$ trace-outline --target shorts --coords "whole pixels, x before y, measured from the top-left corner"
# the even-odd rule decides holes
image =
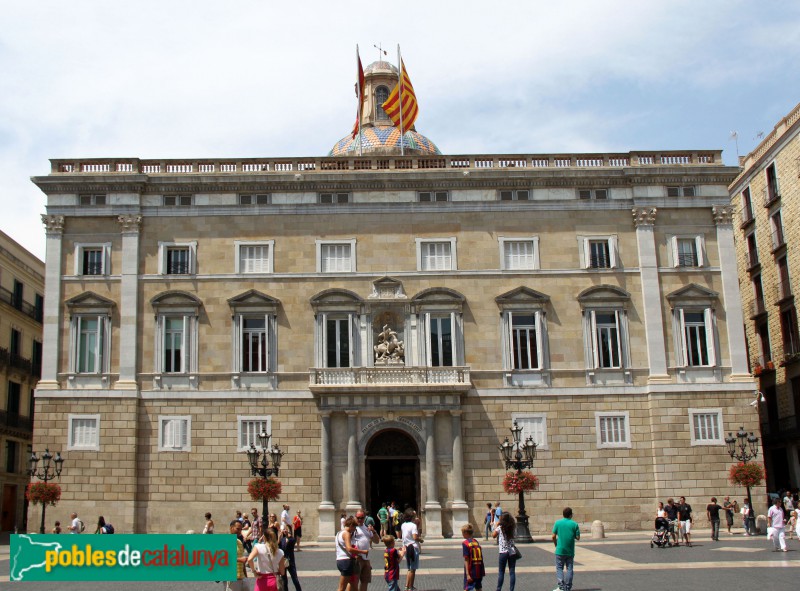
[[[356,559],[341,559],[336,561],[337,568],[342,576],[349,577],[353,576],[356,564]]]
[[[294,533],[294,537],[297,539],[303,538],[302,537],[302,527],[299,527],[295,529]]]
[[[362,584],[367,584],[371,583],[372,577],[372,567],[370,562],[368,559],[364,559],[358,558],[356,561],[357,565],[356,567],[357,573],[353,573],[359,575],[359,579]]]
[[[692,522],[689,520],[685,521],[680,521],[680,531],[684,534],[688,534],[691,532],[691,528]]]
[[[409,571],[416,571],[419,566],[419,553],[413,545],[406,546],[406,559],[407,567]]]

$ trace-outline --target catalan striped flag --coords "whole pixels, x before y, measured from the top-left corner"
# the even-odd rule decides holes
[[[398,83],[382,106],[384,110],[395,126],[401,128],[401,133],[404,133],[412,128],[418,115],[418,105],[412,84],[405,68],[403,61],[401,59],[401,72]]]
[[[360,131],[361,119],[364,100],[364,95],[365,77],[357,46],[357,82],[355,86],[355,90],[358,100],[358,104],[357,117],[352,132],[351,136],[353,140]]]

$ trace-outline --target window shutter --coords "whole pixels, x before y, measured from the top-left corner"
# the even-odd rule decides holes
[[[584,238],[581,240],[579,240],[579,245],[582,245],[582,250],[581,254],[583,262],[583,268],[589,268],[591,259],[590,247],[588,238]]]
[[[359,349],[360,338],[358,322],[358,315],[350,313],[348,316],[348,326],[350,331],[349,346],[349,367],[355,367],[360,365],[360,360],[357,360],[357,353]]]
[[[704,311],[704,319],[706,330],[706,343],[708,355],[708,360],[709,366],[716,366],[717,364],[716,360],[715,341],[715,321],[712,309],[707,307]]]
[[[596,315],[595,311],[589,311],[589,322],[591,354],[590,358],[591,362],[590,367],[597,369],[599,366],[599,355],[597,339]]]
[[[688,345],[687,338],[684,315],[684,311],[682,308],[678,310],[679,314],[679,322],[681,338],[680,337],[681,346],[681,350],[682,366],[686,368],[689,364],[688,355]]]
[[[511,370],[515,369],[515,360],[513,342],[513,313],[509,311],[505,311],[501,314],[502,334],[506,337],[502,340],[503,346],[504,367]]]
[[[609,238],[610,268],[616,268],[619,266],[618,247],[618,237],[615,235]]]
[[[678,245],[678,237],[673,235],[670,239],[671,247],[672,263],[671,267],[679,267],[680,265],[679,261],[680,261]]]
[[[620,317],[620,313],[619,309],[614,311],[615,322],[617,334],[617,351],[618,367],[624,367],[624,364],[622,354],[622,335]]]
[[[177,420],[180,437],[178,448],[184,449],[188,446],[188,421],[184,420]]]
[[[706,257],[704,239],[702,235],[696,236],[696,241],[697,263],[698,267],[706,267]]]
[[[423,344],[424,360],[425,358],[425,365],[429,367],[432,365],[430,340],[431,336],[431,313],[423,313],[424,324],[423,337],[421,340]]]

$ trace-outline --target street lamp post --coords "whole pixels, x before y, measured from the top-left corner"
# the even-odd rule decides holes
[[[758,437],[754,436],[753,432],[747,433],[742,425],[734,438],[731,432],[725,439],[729,455],[734,459],[743,463],[747,463],[758,455]],[[747,491],[748,503],[750,510],[748,517],[750,524],[749,531],[755,532],[755,518],[750,486],[746,486]]]
[[[519,476],[523,469],[531,468],[536,455],[537,445],[530,436],[523,442],[521,438],[523,430],[515,420],[511,429],[513,442],[507,436],[499,448],[502,454],[506,470],[514,468]],[[515,535],[515,541],[521,543],[533,543],[529,528],[528,517],[525,510],[524,491],[519,491],[517,523]]]
[[[46,485],[48,481],[60,476],[64,460],[61,456],[60,452],[56,452],[55,458],[50,453],[47,448],[41,458],[42,464],[42,468],[38,469],[39,458],[34,451],[29,460],[29,475],[43,481]],[[45,529],[46,503],[43,502],[40,529],[40,534],[45,534]]]
[[[259,476],[265,480],[271,476],[278,476],[279,470],[283,453],[276,444],[270,450],[269,443],[271,436],[266,430],[262,430],[257,437],[261,448],[259,451],[252,442],[247,453],[252,476]],[[268,500],[265,496],[262,500],[262,533],[266,527],[269,515],[268,510]],[[272,462],[272,466],[270,468],[270,458]]]

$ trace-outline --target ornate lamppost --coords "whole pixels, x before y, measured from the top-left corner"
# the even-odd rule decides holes
[[[521,439],[523,430],[515,420],[511,429],[513,442],[506,437],[500,447],[506,470],[515,469],[518,477],[522,474],[522,470],[531,468],[536,455],[537,445],[530,436],[523,442]],[[519,543],[533,543],[529,528],[528,517],[525,510],[524,492],[521,488],[518,492],[518,508],[517,523],[515,535],[515,541]]]
[[[266,481],[269,477],[278,475],[283,453],[276,443],[270,450],[269,443],[271,436],[266,430],[262,430],[257,437],[260,445],[260,451],[252,442],[247,453],[252,476],[259,476]],[[263,530],[268,522],[268,500],[267,496],[262,496],[262,518]],[[270,458],[272,462],[272,466],[270,468]]]
[[[60,452],[56,452],[55,458],[50,453],[47,447],[41,458],[42,464],[42,469],[37,468],[40,459],[34,451],[29,460],[29,468],[28,472],[31,477],[35,477],[47,484],[48,481],[60,476],[64,460],[61,456]],[[45,519],[47,502],[42,502],[42,511],[40,529],[40,534],[45,534]]]
[[[735,437],[729,432],[728,437],[724,438],[727,446],[729,455],[734,459],[745,464],[757,457],[759,449],[758,444],[759,439],[751,431],[748,435],[743,426],[741,426]],[[750,510],[748,517],[750,524],[749,531],[755,532],[755,522],[754,509],[751,494],[751,488],[749,484],[745,486],[747,490],[748,503]]]

